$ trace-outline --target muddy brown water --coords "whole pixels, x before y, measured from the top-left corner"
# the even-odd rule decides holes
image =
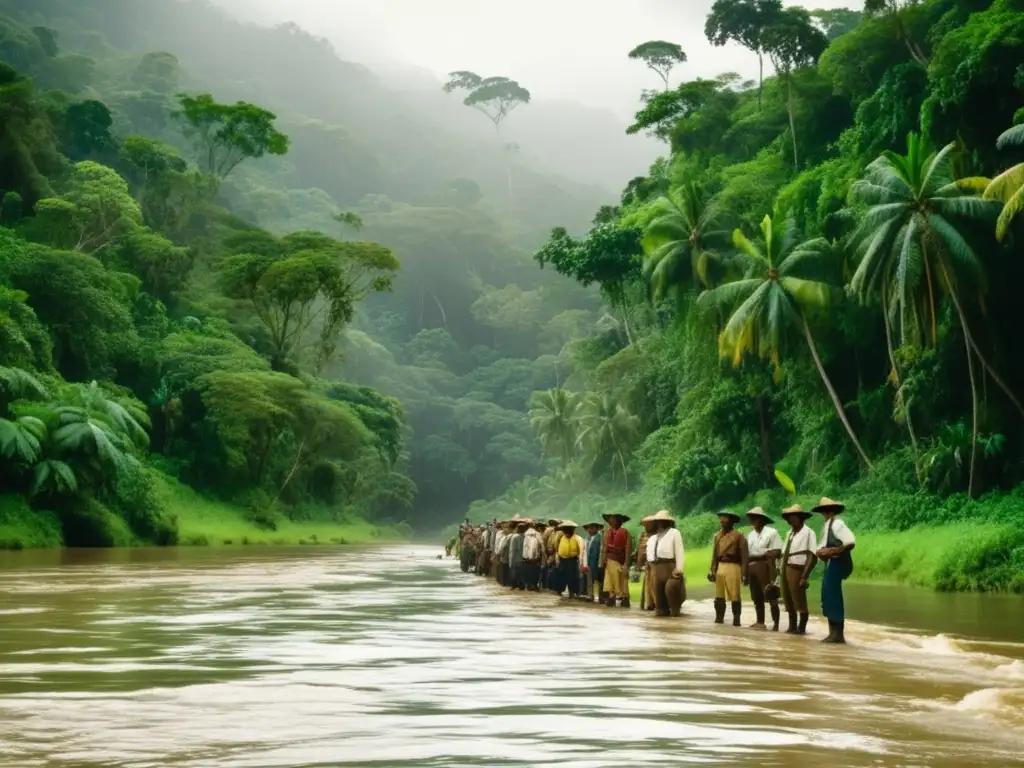
[[[812,619],[809,639],[713,625],[707,590],[695,584],[680,620],[561,601],[553,595],[508,594],[488,581],[460,573],[455,561],[436,561],[437,547],[391,547],[369,550],[256,549],[28,552],[0,555],[0,766],[58,768],[293,768],[319,766],[555,766],[567,768],[610,766],[1006,766],[1024,764],[1024,600],[1012,597],[937,594],[905,588],[850,585],[850,647],[822,646],[822,623]]]

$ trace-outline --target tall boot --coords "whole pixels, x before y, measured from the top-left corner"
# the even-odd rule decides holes
[[[828,624],[829,630],[828,635],[824,638],[822,640],[823,643],[833,643],[835,638],[836,630],[835,624],[832,620],[828,620]]]
[[[806,629],[809,618],[809,613],[801,613],[799,623],[797,634],[804,635],[806,634]]]
[[[773,623],[772,631],[776,632],[779,630],[780,618],[780,609],[777,602],[770,603],[770,610]]]
[[[758,629],[765,629],[765,604],[762,602],[755,602],[754,605],[756,617],[756,622],[749,628]]]
[[[733,601],[731,604],[733,619],[733,626],[737,627],[741,626],[742,601]]]
[[[788,612],[788,627],[786,631],[787,634],[798,634],[797,623],[797,614],[794,612]]]
[[[598,596],[598,603],[603,604],[607,604],[608,597],[608,593],[601,589]]]
[[[826,643],[842,644],[846,643],[844,635],[844,622],[834,622],[830,621],[830,635],[822,641]]]
[[[719,624],[723,624],[726,610],[726,600],[723,598],[716,598],[714,602],[715,612],[716,616],[715,623]]]
[[[630,599],[627,593],[627,595],[621,599],[620,607],[625,608],[630,608]]]

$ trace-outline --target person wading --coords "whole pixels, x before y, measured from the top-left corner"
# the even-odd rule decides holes
[[[653,581],[649,573],[647,552],[649,540],[653,532],[653,515],[641,519],[641,533],[638,540],[635,562],[636,568],[642,579],[641,588],[641,610],[655,611],[655,604],[653,593]]]
[[[822,533],[823,547],[816,552],[816,556],[825,562],[821,593],[823,613],[828,622],[830,632],[823,642],[830,643],[845,643],[845,609],[842,582],[853,573],[853,562],[851,552],[854,548],[856,541],[854,535],[845,522],[836,517],[846,509],[842,503],[823,497],[813,511],[822,515],[826,522]]]
[[[508,580],[508,546],[510,542],[511,534],[511,521],[504,521],[500,530],[496,537],[495,552],[495,559],[496,563],[495,572],[495,579],[501,585],[506,585]]]
[[[485,527],[482,536],[482,541],[480,559],[477,570],[478,576],[485,576],[490,574],[491,569],[492,555],[496,530],[496,521],[492,520],[492,522]]]
[[[684,566],[684,548],[681,533],[675,528],[676,523],[667,510],[661,510],[649,519],[652,531],[647,544],[646,557],[648,572],[648,582],[651,586],[651,592],[657,616],[680,616],[681,607],[686,598],[685,578],[683,574]]]
[[[790,634],[805,634],[809,615],[807,596],[808,581],[816,563],[817,540],[815,533],[804,522],[813,515],[798,505],[794,505],[783,510],[782,517],[791,527],[784,544],[782,556],[782,576],[781,583],[783,600],[788,614],[789,625],[786,632]]]
[[[520,520],[516,526],[515,532],[511,535],[509,545],[509,582],[505,585],[514,590],[522,590],[526,588],[523,570],[523,558],[525,535],[532,521]]]
[[[473,527],[467,524],[462,527],[460,543],[460,567],[463,572],[469,572],[470,569],[475,566],[476,556],[475,533]]]
[[[562,589],[555,589],[558,585],[558,575],[556,571],[555,564],[556,555],[555,550],[555,541],[559,532],[557,527],[561,521],[554,518],[548,519],[548,528],[545,534],[545,562],[547,573],[544,587],[553,591],[560,592]]]
[[[580,598],[580,578],[581,558],[585,551],[585,545],[582,538],[575,534],[578,524],[571,520],[566,520],[559,523],[556,541],[556,567],[558,574],[559,595],[567,588],[569,598]]]
[[[586,585],[586,599],[593,602],[595,586],[598,591],[597,602],[604,602],[603,581],[603,571],[600,564],[602,540],[603,523],[595,522],[589,522],[584,527],[588,534],[586,545],[586,572],[585,577]]]
[[[524,532],[523,551],[523,581],[526,589],[530,591],[538,591],[541,578],[541,569],[544,559],[543,522],[538,521]]]
[[[602,516],[609,526],[603,537],[600,566],[604,568],[604,590],[607,595],[606,606],[615,607],[617,598],[622,608],[628,608],[630,604],[629,594],[628,567],[633,549],[632,535],[624,528],[624,524],[630,520],[628,516],[617,514],[607,514]]]
[[[782,540],[776,529],[770,526],[774,522],[761,507],[754,507],[745,514],[753,529],[747,536],[749,558],[748,573],[748,580],[751,597],[755,607],[756,621],[750,628],[765,630],[765,603],[769,604],[773,624],[772,631],[778,631],[780,622],[779,591],[776,585],[777,563],[783,548]]]
[[[730,511],[723,511],[718,514],[721,529],[715,536],[713,544],[712,561],[708,579],[715,584],[715,623],[724,623],[727,601],[731,604],[734,626],[741,626],[742,600],[742,584],[747,583],[748,553],[747,542],[741,533],[734,528],[740,520],[740,516]]]

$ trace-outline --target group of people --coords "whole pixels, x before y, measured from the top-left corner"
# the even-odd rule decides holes
[[[631,567],[642,577],[641,608],[662,616],[679,616],[686,597],[683,540],[670,513],[664,510],[641,520],[641,532],[636,542],[625,525],[631,518],[620,514],[603,514],[603,522],[592,521],[581,526],[574,520],[513,518],[484,525],[462,525],[456,543],[462,570],[493,579],[511,590],[538,591],[545,590],[612,607],[630,608],[629,584]],[[845,643],[845,610],[841,583],[852,574],[855,536],[840,517],[845,505],[824,497],[809,513],[797,504],[781,510],[781,518],[790,526],[784,541],[761,506],[745,512],[752,529],[745,537],[736,527],[743,519],[731,510],[718,513],[720,528],[713,539],[711,564],[707,578],[715,586],[715,623],[723,624],[730,607],[734,626],[741,626],[743,586],[748,586],[756,617],[751,629],[767,630],[769,613],[772,631],[779,631],[781,617],[780,598],[788,616],[787,634],[805,634],[809,616],[807,593],[810,576],[819,560],[824,563],[821,597],[830,632],[823,642]],[[826,520],[821,543],[805,521],[819,513]],[[587,538],[576,532],[582,527]]]

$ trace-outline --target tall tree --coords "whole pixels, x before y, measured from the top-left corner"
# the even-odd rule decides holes
[[[922,0],[865,0],[864,11],[866,15],[887,17],[895,26],[897,36],[905,45],[913,60],[927,69],[929,62],[928,57],[908,31],[905,20],[907,10],[920,5]]]
[[[837,8],[835,9],[819,9],[811,10],[810,14],[816,24],[827,37],[831,41],[855,29],[864,17],[864,13],[846,8]]]
[[[642,61],[663,80],[665,92],[669,89],[669,80],[671,72],[677,65],[687,62],[687,55],[678,44],[659,40],[653,40],[641,44],[629,52],[629,59]]]
[[[763,68],[765,49],[763,38],[765,30],[774,23],[783,9],[781,0],[716,0],[706,20],[705,35],[714,46],[722,46],[729,42],[736,42],[756,54],[759,62],[759,80],[758,103],[760,108],[762,103],[763,89]]]
[[[714,267],[722,263],[721,247],[727,244],[727,231],[719,228],[719,212],[708,195],[693,182],[688,181],[653,203],[653,217],[645,227],[643,245],[646,255],[643,268],[643,274],[655,299],[660,299],[671,293],[679,293],[692,287],[711,288],[714,281]]]
[[[789,217],[778,226],[767,214],[761,224],[761,236],[757,242],[750,241],[738,228],[733,234],[733,242],[745,264],[744,277],[704,292],[699,299],[699,306],[730,314],[719,339],[720,353],[738,366],[748,353],[770,360],[778,371],[786,330],[793,326],[801,331],[816,367],[836,411],[858,455],[868,468],[872,466],[845,412],[845,408],[824,368],[807,317],[808,312],[828,306],[831,294],[830,286],[808,276],[820,251],[816,248],[806,249],[798,245],[796,223]]]
[[[983,263],[962,232],[961,221],[994,219],[999,206],[971,195],[955,180],[951,163],[952,143],[937,152],[930,152],[917,133],[908,135],[906,155],[887,151],[868,166],[865,176],[851,187],[851,200],[871,206],[854,236],[861,244],[862,256],[850,287],[860,295],[884,289],[897,311],[904,339],[909,338],[908,329],[918,331],[923,314],[932,331],[924,336],[936,343],[936,294],[941,290],[951,299],[964,335],[972,400],[972,442],[968,492],[973,494],[978,426],[978,399],[974,360],[975,356],[1024,416],[1024,408],[980,351],[967,320],[963,297],[965,283],[980,293],[986,287]]]
[[[545,457],[559,457],[564,468],[569,464],[574,454],[577,442],[581,401],[580,395],[561,388],[554,388],[549,390],[534,393],[531,399],[529,415],[531,426],[541,444]]]
[[[181,109],[180,118],[185,122],[198,150],[200,167],[211,176],[222,181],[241,163],[247,159],[263,157],[267,154],[281,156],[287,153],[290,139],[275,128],[276,115],[255,105],[241,101],[232,105],[217,103],[209,93],[193,97],[181,93],[179,100]]]
[[[579,410],[577,444],[584,448],[591,458],[593,473],[598,473],[610,462],[612,466],[614,479],[614,464],[617,459],[621,468],[625,485],[628,491],[628,479],[626,457],[639,437],[639,418],[631,413],[609,393],[589,393],[582,401]]]
[[[787,105],[792,142],[794,169],[799,172],[798,144],[794,114],[793,79],[794,70],[814,64],[829,44],[824,34],[814,25],[808,12],[801,7],[790,7],[780,12],[769,26],[764,30],[761,40],[764,49],[768,54],[779,77],[786,83]]]
[[[529,105],[531,98],[530,92],[516,81],[502,76],[488,77],[484,78],[470,71],[450,72],[449,79],[442,88],[447,94],[462,90],[467,94],[464,99],[464,104],[481,112],[492,122],[499,133],[503,122],[514,110],[523,105]]]

